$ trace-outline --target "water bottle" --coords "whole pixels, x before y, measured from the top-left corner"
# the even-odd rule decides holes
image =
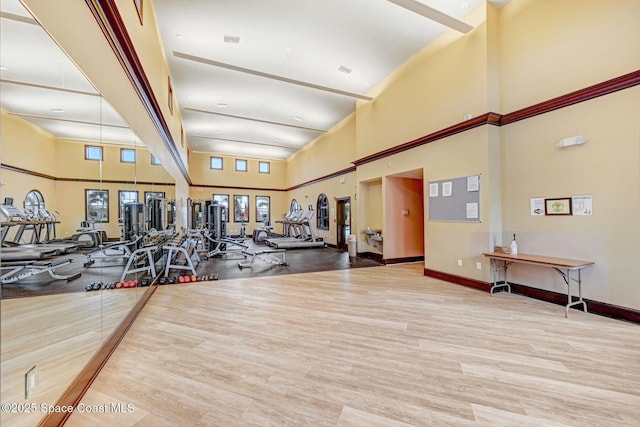
[[[512,257],[513,256],[517,256],[518,252],[518,248],[515,234],[513,234],[513,238],[510,247]]]

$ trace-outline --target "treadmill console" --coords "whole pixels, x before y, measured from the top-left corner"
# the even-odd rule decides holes
[[[26,219],[22,211],[12,205],[2,204],[0,207],[0,212],[3,221],[22,221]]]

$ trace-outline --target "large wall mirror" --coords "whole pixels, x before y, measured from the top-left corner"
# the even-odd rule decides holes
[[[34,425],[46,415],[38,409],[43,405],[53,405],[85,365],[148,289],[140,286],[145,272],[124,275],[125,283],[139,280],[136,287],[121,287],[125,267],[137,244],[131,244],[146,226],[135,228],[133,233],[126,234],[125,214],[144,222],[144,201],[149,194],[175,198],[173,180],[124,121],[102,97],[18,0],[4,0],[0,3],[2,20],[0,41],[1,91],[0,199],[2,280],[0,291],[0,325],[1,331],[0,378],[2,402],[18,404],[35,404],[36,411],[1,412],[0,425]],[[137,203],[143,205],[137,218],[128,207]]]

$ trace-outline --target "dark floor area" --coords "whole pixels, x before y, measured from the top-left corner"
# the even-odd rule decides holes
[[[288,249],[285,253],[287,265],[274,265],[257,256],[250,268],[239,268],[237,263],[249,260],[239,252],[231,253],[206,259],[202,257],[196,267],[197,276],[209,276],[217,273],[219,280],[313,272],[376,266],[383,265],[375,260],[361,257],[350,258],[347,252],[328,247],[311,249]],[[57,294],[69,292],[85,292],[88,284],[99,282],[110,284],[120,281],[126,260],[122,258],[116,258],[96,261],[92,266],[85,267],[86,256],[80,254],[70,255],[74,262],[57,270],[58,273],[66,275],[81,273],[81,277],[69,282],[65,280],[54,280],[46,273],[38,275],[12,283],[1,285],[0,298],[5,299]],[[270,250],[266,246],[254,244],[248,240],[249,252]],[[156,264],[159,278],[167,260],[161,257]],[[127,275],[126,280],[141,279],[149,276],[139,273]],[[170,271],[169,277],[176,277],[187,272]],[[117,288],[109,291],[118,292]]]

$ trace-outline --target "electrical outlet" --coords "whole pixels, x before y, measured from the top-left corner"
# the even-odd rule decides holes
[[[457,261],[458,267],[462,267],[463,264],[462,259],[458,259]]]
[[[482,264],[481,262],[477,262],[476,265],[477,270],[481,270],[482,268]]]
[[[25,399],[29,399],[31,394],[36,387],[37,383],[37,371],[36,367],[35,365],[25,373]]]

